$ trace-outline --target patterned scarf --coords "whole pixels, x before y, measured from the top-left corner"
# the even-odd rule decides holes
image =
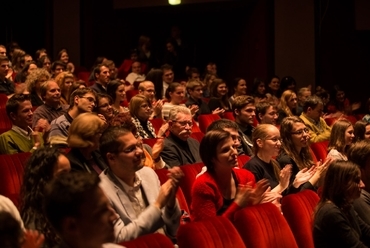
[[[137,132],[141,138],[146,139],[150,138],[149,136],[141,125],[140,121],[135,117],[131,117],[132,121],[135,125],[137,129]],[[151,122],[149,121],[147,121],[147,126],[149,130],[156,139],[155,129],[154,131],[154,129]]]

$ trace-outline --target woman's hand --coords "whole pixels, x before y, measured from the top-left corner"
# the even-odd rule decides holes
[[[291,164],[287,164],[280,172],[279,184],[281,187],[282,191],[286,189],[289,185],[290,179],[292,172],[292,166]]]
[[[156,117],[161,117],[162,115],[163,100],[159,100],[153,103],[153,112]]]
[[[310,169],[306,168],[305,168],[301,170],[296,174],[295,179],[293,182],[293,187],[297,188],[301,186],[303,184],[307,182],[313,176],[316,171],[316,166],[312,166]]]
[[[160,137],[165,137],[167,130],[168,132],[169,126],[169,125],[167,121],[163,121],[162,125],[158,132],[157,136]]]
[[[213,109],[212,114],[222,114],[226,111],[223,109],[218,108],[214,110]]]
[[[245,185],[239,185],[237,191],[234,202],[240,206],[240,207],[244,207],[248,205],[252,205],[259,204],[262,200],[264,196],[264,194],[268,188],[269,187],[269,183],[267,179],[262,179],[256,183],[256,187],[254,189],[249,183]]]
[[[315,173],[309,181],[312,185],[316,185],[317,186],[320,181],[320,180],[325,174],[327,169],[334,160],[334,159],[329,157],[325,159],[324,163],[320,162],[322,161],[317,162],[316,169]]]
[[[200,111],[199,110],[199,107],[196,105],[192,105],[190,106],[189,107],[189,108],[191,112],[192,116],[194,116],[196,112]]]
[[[40,248],[43,243],[45,239],[44,235],[35,230],[25,230],[23,239],[22,248]]]

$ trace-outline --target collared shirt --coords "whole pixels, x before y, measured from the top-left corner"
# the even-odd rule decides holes
[[[33,116],[33,122],[32,127],[34,128],[36,125],[39,119],[45,119],[50,123],[55,119],[62,115],[66,113],[69,107],[69,105],[60,105],[56,108],[50,106],[46,104],[43,104],[36,109]]]
[[[317,130],[318,128],[320,132],[323,132],[324,130],[324,128],[321,124],[320,120],[318,121],[315,120],[309,117],[304,113],[302,113],[305,118],[307,118],[307,120],[311,122],[311,123],[315,125],[316,128],[317,126]]]
[[[142,193],[141,186],[141,179],[135,172],[135,176],[134,185],[130,186],[124,182],[118,177],[114,175],[115,176],[122,187],[120,188],[126,193],[130,200],[132,206],[136,214],[136,218],[138,218],[143,211],[144,211],[147,206],[146,202]]]
[[[162,97],[165,98],[165,94],[168,87],[169,87],[169,83],[168,85],[167,83],[163,81],[163,88]]]
[[[13,125],[11,129],[21,135],[29,140],[31,140],[31,134],[30,132],[23,129],[18,126],[14,125]]]

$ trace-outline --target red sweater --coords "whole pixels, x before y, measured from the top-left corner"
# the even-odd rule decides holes
[[[205,173],[198,177],[194,183],[192,189],[191,216],[193,221],[197,221],[205,219],[216,216],[218,211],[223,205],[223,198],[221,193],[213,177],[209,172],[205,172]],[[233,168],[238,184],[246,185],[250,181],[253,188],[255,185],[255,178],[253,174],[248,170],[244,169]],[[227,218],[232,219],[235,212],[242,208],[234,202],[233,202],[222,215]]]

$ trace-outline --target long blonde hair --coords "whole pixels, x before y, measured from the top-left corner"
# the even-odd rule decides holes
[[[287,90],[285,91],[284,91],[280,99],[280,109],[282,109],[287,115],[288,116],[294,116],[295,112],[294,114],[291,109],[288,107],[288,103],[291,98],[295,95],[297,94],[291,90]]]

